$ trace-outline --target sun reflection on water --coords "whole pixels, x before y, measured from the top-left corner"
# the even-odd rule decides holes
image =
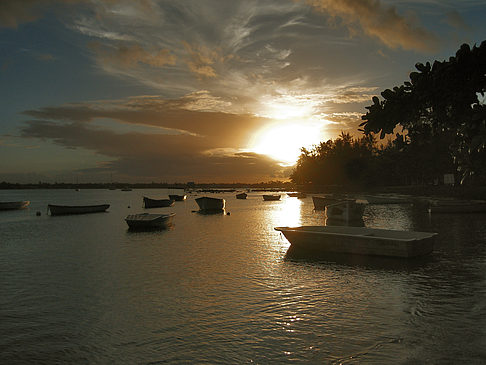
[[[273,222],[277,226],[300,226],[302,223],[302,202],[298,199],[285,197],[287,198],[282,199],[276,208],[270,211],[269,212],[269,220]]]

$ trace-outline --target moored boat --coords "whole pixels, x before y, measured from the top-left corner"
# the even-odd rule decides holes
[[[438,233],[425,232],[392,230],[362,227],[334,226],[301,226],[299,227],[276,227],[275,230],[282,232],[292,246],[299,248],[324,252],[346,254],[352,254],[386,256],[408,258],[430,254],[433,250],[435,237]]]
[[[350,222],[357,221],[361,220],[363,215],[366,204],[358,203],[354,200],[343,200],[335,203],[330,204],[326,205],[325,209],[325,213],[328,219],[335,221]]]
[[[302,192],[291,192],[293,193],[288,193],[286,194],[290,197],[296,197],[300,199],[306,198],[307,196],[308,195]]]
[[[124,219],[128,225],[130,229],[145,229],[162,228],[166,228],[171,227],[175,213],[163,214],[159,214],[142,213],[129,215]]]
[[[412,202],[411,198],[404,197],[391,195],[366,195],[362,197],[365,200],[370,204],[407,204],[412,203]]]
[[[154,208],[165,207],[169,207],[174,205],[174,200],[170,199],[152,199],[147,197],[143,197],[144,208]]]
[[[177,201],[182,201],[186,200],[187,196],[185,195],[170,194],[169,197],[170,200]]]
[[[110,206],[109,204],[92,205],[82,206],[58,205],[48,204],[48,209],[51,215],[59,215],[80,214],[84,214],[101,212],[105,212]]]
[[[223,211],[225,207],[225,200],[220,198],[206,197],[202,197],[195,199],[195,200],[199,207],[201,211],[206,212],[214,212]]]
[[[270,195],[266,194],[268,195],[263,195],[263,200],[266,201],[276,201],[280,200],[281,195]]]
[[[30,201],[15,201],[11,202],[0,202],[0,210],[12,210],[23,209],[27,207],[30,203]]]
[[[247,194],[244,192],[236,194],[236,199],[245,199],[247,198]]]
[[[480,200],[443,200],[438,200],[432,201],[429,207],[429,212],[432,213],[486,213],[486,201]]]
[[[312,196],[315,211],[316,210],[325,210],[326,206],[327,205],[339,202],[340,200],[334,197],[332,197]]]

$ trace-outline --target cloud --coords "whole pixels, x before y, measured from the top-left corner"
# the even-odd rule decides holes
[[[141,63],[154,67],[162,67],[170,65],[174,65],[176,61],[176,57],[170,53],[168,49],[155,50],[150,53],[137,44],[126,45],[108,46],[99,42],[91,42],[88,46],[94,53],[100,62],[108,66],[115,66],[123,68],[130,68],[136,66]]]
[[[379,0],[303,0],[317,10],[330,15],[331,17],[338,18],[348,27],[352,35],[359,32],[354,26],[359,25],[360,29],[367,35],[376,38],[390,48],[402,48],[406,50],[415,50],[423,52],[432,52],[438,50],[439,42],[437,36],[420,25],[412,15],[406,16],[399,14],[395,7],[384,4]]]
[[[461,30],[469,31],[471,28],[465,21],[464,19],[458,11],[454,10],[447,12],[445,22],[449,25],[456,29]]]
[[[66,148],[80,148],[92,151],[113,160],[93,169],[92,173],[101,172],[107,169],[121,175],[134,178],[173,179],[208,181],[245,181],[250,182],[267,180],[271,178],[286,178],[288,171],[279,166],[278,162],[266,156],[253,153],[241,152],[256,129],[268,122],[265,118],[212,111],[201,111],[207,107],[206,103],[218,105],[219,100],[202,91],[176,100],[169,100],[154,96],[144,96],[118,100],[89,103],[68,104],[56,107],[48,107],[24,112],[35,119],[27,121],[21,129],[21,137],[49,141]],[[133,128],[138,126],[158,127],[161,132],[155,133],[149,128]],[[124,124],[132,128],[123,128]]]

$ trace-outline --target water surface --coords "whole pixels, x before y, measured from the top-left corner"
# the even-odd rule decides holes
[[[264,202],[260,193],[249,193],[248,200],[237,200],[234,193],[208,194],[226,198],[229,214],[202,215],[194,212],[197,208],[193,195],[169,208],[155,208],[149,212],[176,212],[175,224],[169,231],[129,232],[124,221],[125,215],[142,212],[142,197],[163,198],[175,191],[152,189],[126,192],[105,190],[32,190],[0,191],[0,200],[32,200],[28,210],[0,212],[0,363],[11,364],[75,364],[239,363],[422,364],[483,364],[486,359],[486,214],[445,214],[434,216],[410,205],[370,205],[365,209],[364,226],[439,232],[433,255],[424,259],[408,260],[359,256],[340,258],[296,252],[274,227],[292,225],[324,225],[324,213],[314,211],[311,197],[301,200],[282,195],[282,201]],[[75,216],[50,216],[45,214],[47,204],[111,204],[108,212]]]

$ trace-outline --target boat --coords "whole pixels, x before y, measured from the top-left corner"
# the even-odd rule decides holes
[[[299,227],[276,227],[275,230],[282,232],[293,247],[298,248],[331,253],[368,255],[385,256],[408,258],[430,254],[433,250],[436,233],[426,232],[392,230],[362,227],[336,226],[301,226]]]
[[[430,213],[482,213],[486,212],[486,201],[480,200],[434,200],[433,202],[432,200],[428,209]]]
[[[163,228],[167,228],[171,226],[175,213],[163,214],[159,214],[142,213],[129,215],[124,219],[128,225],[130,229],[146,229]]]
[[[362,218],[366,204],[358,203],[354,200],[344,200],[334,203],[326,205],[325,212],[326,215],[329,220],[347,222],[360,221]]]
[[[247,194],[245,192],[241,192],[243,193],[236,194],[236,199],[245,199],[247,198]]]
[[[308,196],[304,193],[302,192],[291,192],[293,193],[288,193],[286,194],[290,197],[296,197],[300,199],[306,198]]]
[[[412,203],[412,200],[408,198],[391,195],[366,195],[362,198],[365,200],[370,204],[407,204]]]
[[[174,200],[170,199],[152,199],[147,197],[143,197],[144,208],[154,208],[165,207],[169,207],[174,205]]]
[[[206,197],[200,197],[195,199],[195,200],[199,207],[201,211],[206,212],[214,212],[223,211],[225,207],[225,200],[220,198]]]
[[[266,194],[268,195],[263,195],[263,200],[266,201],[276,201],[280,200],[281,195],[270,195]]]
[[[186,200],[187,196],[188,195],[180,195],[174,194],[170,194],[169,197],[170,200],[177,201],[182,201]]]
[[[326,197],[316,196],[312,196],[315,211],[316,210],[325,210],[326,206],[327,205],[339,202],[340,200],[334,197]]]
[[[128,187],[124,187],[120,190],[125,192],[128,191],[132,191],[132,189]]]
[[[12,202],[0,202],[0,210],[12,210],[23,209],[30,205],[30,201],[14,201]]]
[[[50,211],[51,215],[57,215],[80,214],[84,214],[91,213],[104,212],[111,206],[108,204],[94,205],[80,206],[58,205],[48,204],[48,211]]]

